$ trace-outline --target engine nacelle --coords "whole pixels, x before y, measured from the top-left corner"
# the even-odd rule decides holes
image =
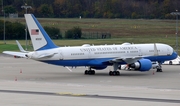
[[[129,65],[129,67],[136,69],[134,70],[145,71],[149,71],[152,67],[152,62],[148,59],[140,59],[139,61]]]
[[[101,70],[107,68],[107,66],[92,66],[90,67],[97,70]]]

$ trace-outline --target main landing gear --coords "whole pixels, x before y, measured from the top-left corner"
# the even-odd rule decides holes
[[[117,71],[118,67],[119,64],[117,63],[113,63],[113,70],[115,71],[109,71],[109,75],[112,76],[119,76],[121,74],[119,73],[121,72]],[[87,75],[95,75],[95,70],[92,70],[90,66],[89,65],[88,70],[85,70],[84,74]]]
[[[120,72],[118,71],[109,71],[109,75],[112,76],[119,76],[120,74]]]
[[[109,74],[111,76],[119,76],[121,74],[119,73],[121,72],[117,71],[118,67],[118,63],[113,63],[113,67],[114,71],[110,71]]]
[[[87,71],[86,69],[84,73],[86,75],[95,75],[95,71],[93,70],[91,70],[90,66]]]

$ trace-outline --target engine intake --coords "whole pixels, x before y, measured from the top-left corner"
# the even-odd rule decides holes
[[[141,59],[137,62],[133,63],[128,66],[135,69],[135,70],[144,71],[149,71],[152,67],[152,62],[148,59]]]

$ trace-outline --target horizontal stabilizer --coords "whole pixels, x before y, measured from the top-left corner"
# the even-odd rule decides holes
[[[17,56],[25,58],[27,57],[25,55],[28,53],[16,52],[9,51],[5,51],[2,53],[14,56]]]
[[[18,41],[17,39],[16,42],[20,51],[26,53],[29,51],[25,51],[21,45]]]

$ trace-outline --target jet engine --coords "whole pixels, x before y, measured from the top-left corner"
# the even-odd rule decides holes
[[[137,62],[133,63],[129,65],[130,68],[134,68],[135,70],[144,71],[149,71],[152,67],[152,62],[148,59],[141,59]]]

